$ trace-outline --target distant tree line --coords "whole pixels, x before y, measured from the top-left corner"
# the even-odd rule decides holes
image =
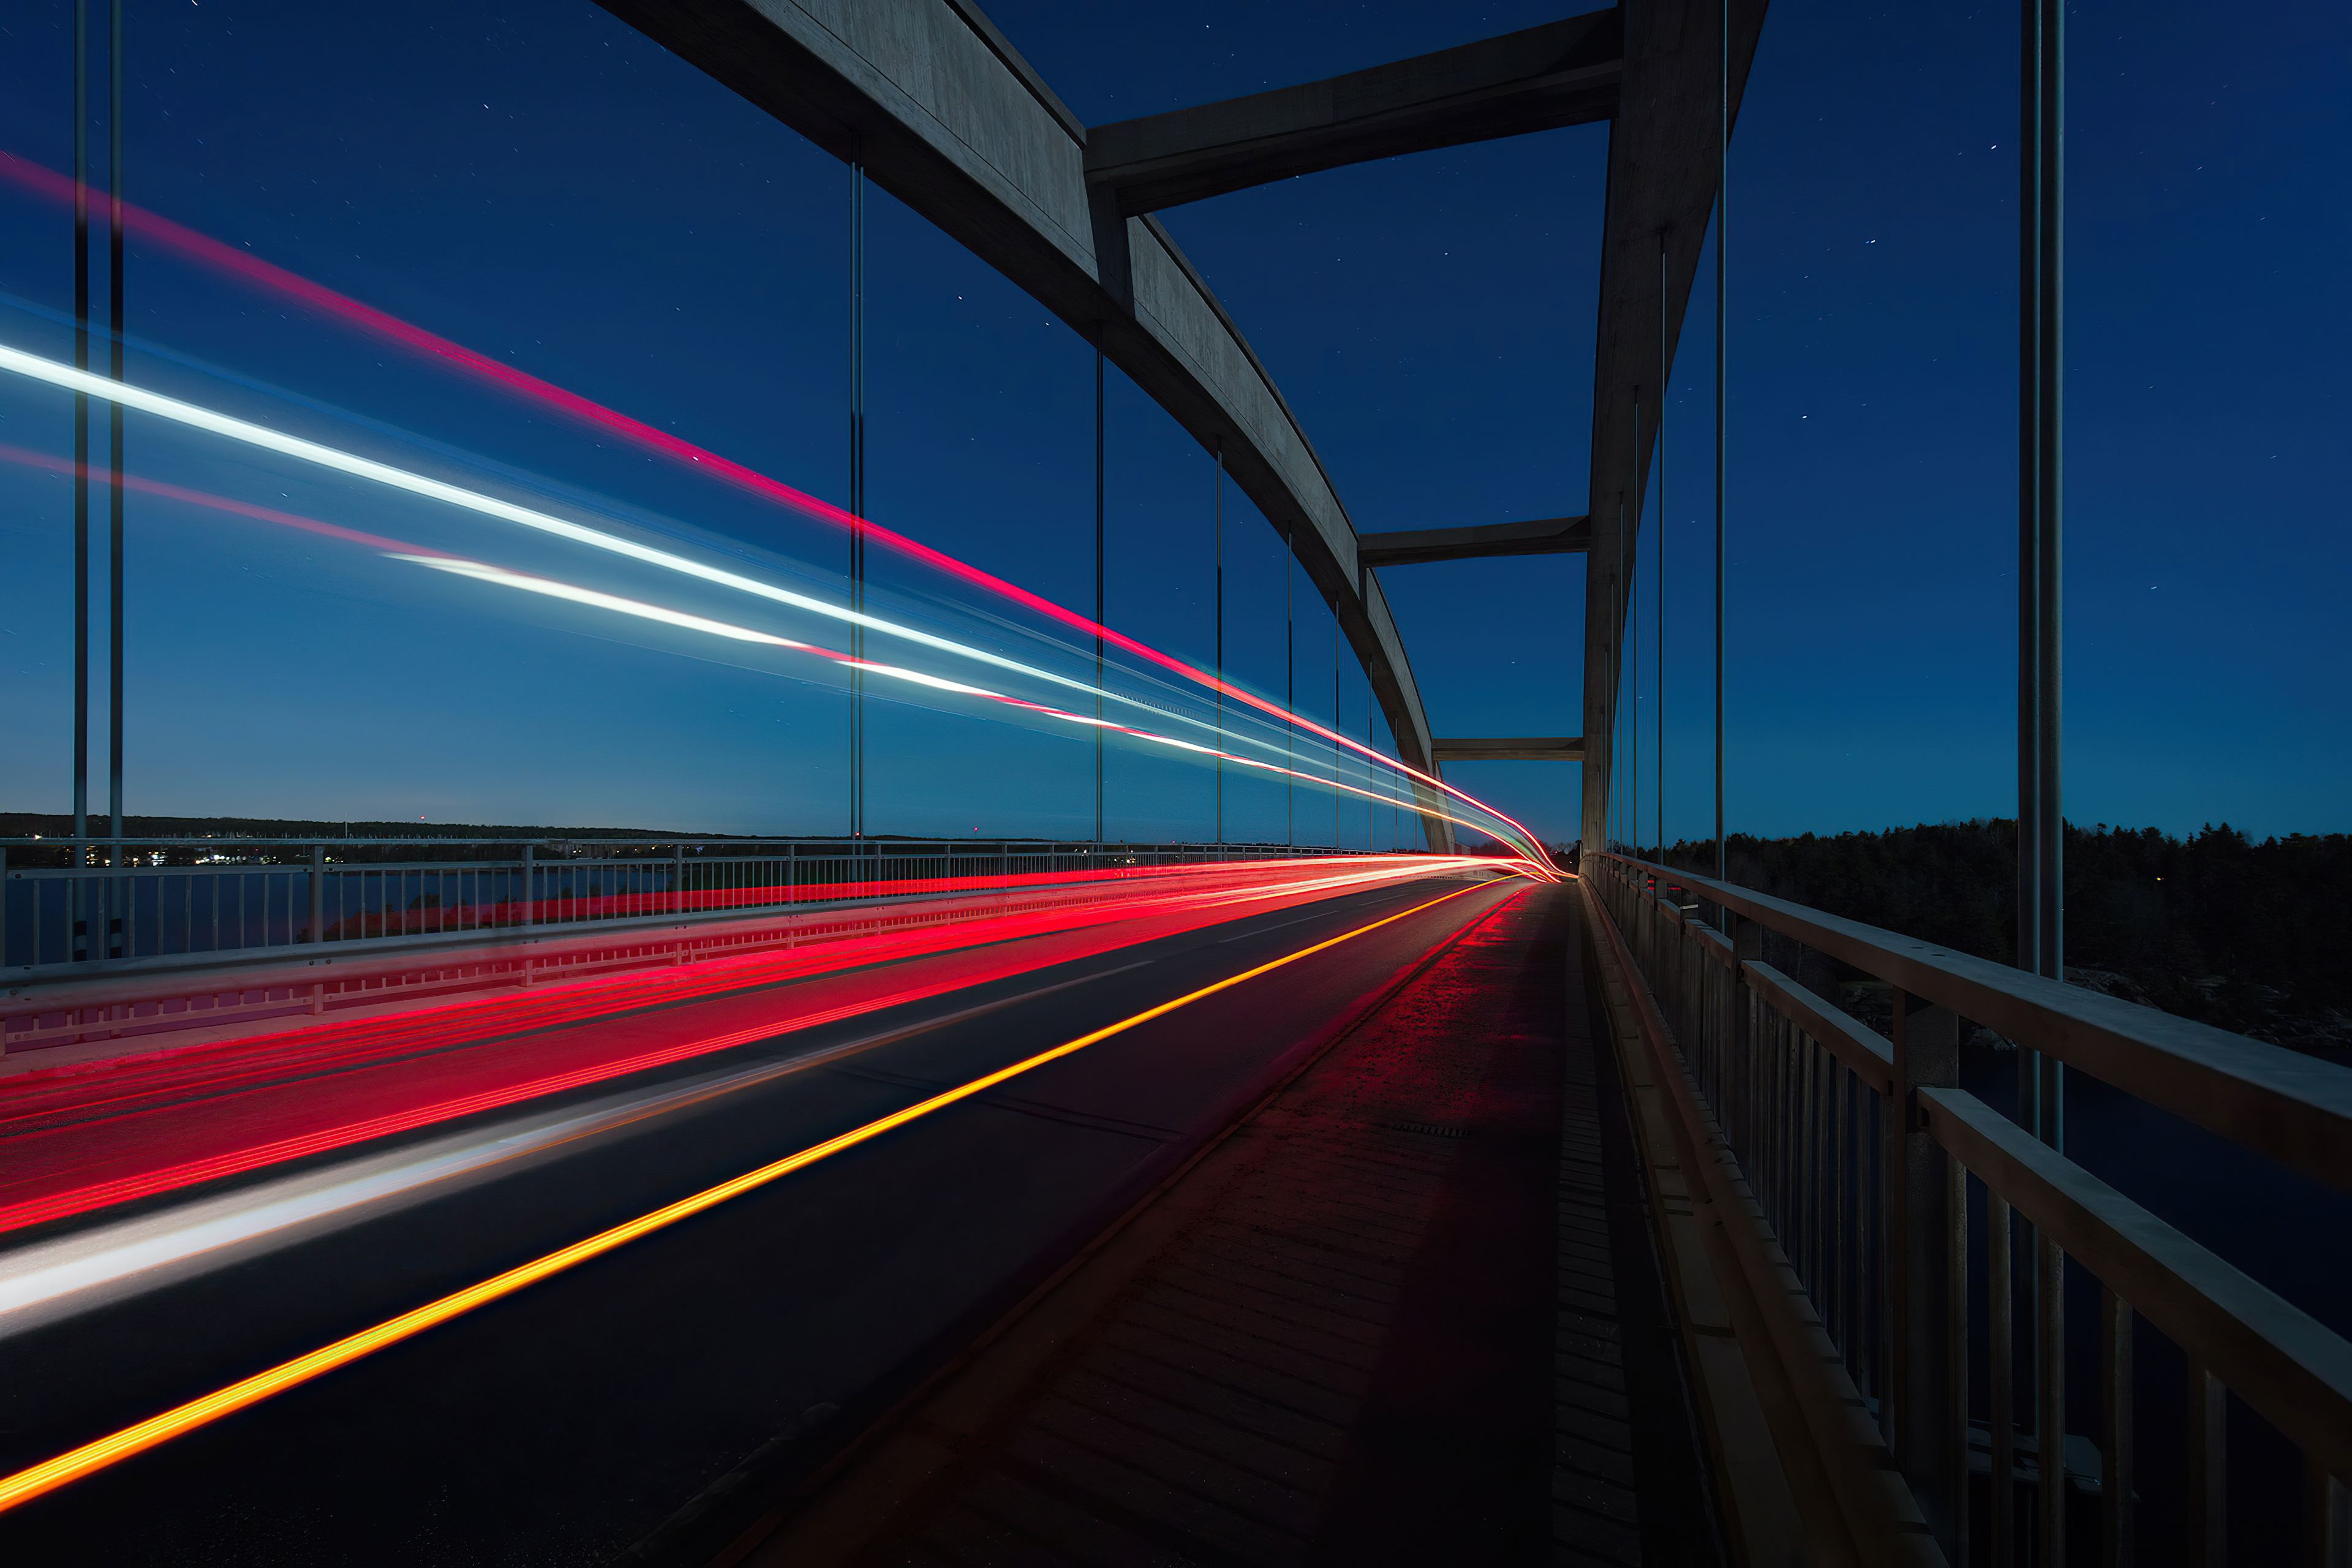
[[[565,827],[365,820],[134,816],[124,818],[126,837],[225,837],[267,841],[351,837],[401,839],[461,837],[543,838],[570,837],[642,837],[669,839],[683,836],[640,828]],[[0,812],[0,837],[65,837],[72,832],[72,817],[62,814]],[[104,814],[92,814],[88,830],[103,838],[109,826]],[[730,835],[695,834],[696,837],[723,838]]]
[[[2293,835],[2257,841],[2225,823],[2184,837],[2105,825],[2066,828],[2064,946],[2070,981],[2261,1039],[2335,1056],[2352,1047],[2352,834]],[[2004,963],[2015,962],[2015,821],[1982,819],[1889,830],[1767,839],[1732,835],[1727,855],[1729,880],[1769,894]],[[1704,874],[1713,871],[1713,844],[1685,841],[1672,847],[1665,862]]]

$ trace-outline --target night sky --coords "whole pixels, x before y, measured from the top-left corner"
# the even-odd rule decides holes
[[[842,166],[583,2],[343,8],[128,0],[127,197],[145,209],[835,502],[845,500],[847,179]],[[2013,810],[2015,13],[1782,3],[1770,14],[1732,153],[1729,822],[1756,833],[1866,828]],[[2080,7],[2070,21],[2067,812],[2076,821],[2284,832],[2347,829],[2347,531],[2343,174],[2352,17],[2314,3],[2234,30],[2183,5]],[[142,494],[129,503],[129,809],[825,833],[845,825],[840,684],[253,520]],[[1606,126],[1590,126],[1330,172],[1161,215],[1275,374],[1365,531],[1557,515],[1582,510]],[[677,541],[805,585],[839,584],[841,536],[148,243],[127,265],[131,380],[352,449]],[[869,511],[879,521],[1082,610],[1092,604],[1093,353],[1064,326],[884,194],[867,212]],[[1148,6],[1001,0],[989,14],[1090,124],[1323,76],[1552,19],[1555,7],[1326,5]],[[1577,733],[1582,562],[1558,556],[1384,573],[1437,732]],[[929,700],[876,705],[868,826],[878,832],[1091,834],[1093,749],[1070,734]],[[1110,622],[1199,662],[1213,658],[1212,460],[1113,372],[1108,395]],[[66,807],[70,516],[53,469],[0,463],[3,805]],[[1706,831],[1714,320],[1703,288],[1683,339],[1666,439],[1667,834]],[[585,569],[538,542],[133,417],[130,467],[157,481],[549,575]],[[0,150],[54,171],[70,166],[69,6],[25,0],[0,22]],[[0,181],[0,342],[66,358],[71,230],[62,208]],[[1226,489],[1226,667],[1260,692],[1285,695],[1283,555],[1270,529]],[[1204,768],[1113,747],[1110,837],[1202,837],[1213,829],[1213,781]],[[1049,653],[1034,624],[895,558],[875,567],[879,602],[944,632]],[[1230,836],[1401,842],[1391,812],[1228,782]],[[1525,763],[1450,767],[1447,775],[1557,838],[1575,834],[1578,770]],[[1296,584],[1296,703],[1328,722],[1336,695],[1330,617]],[[60,395],[0,385],[0,446],[54,458],[71,449]],[[1337,672],[1341,726],[1366,733],[1363,679]]]

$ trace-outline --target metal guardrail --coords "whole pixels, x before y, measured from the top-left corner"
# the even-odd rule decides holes
[[[2134,1316],[2142,1318],[2185,1352],[2183,1562],[2227,1561],[2224,1391],[2232,1393],[2304,1453],[2303,1562],[2340,1568],[2352,1560],[2352,1342],[1958,1089],[1958,1019],[1968,1017],[2341,1191],[2352,1192],[2352,1070],[1695,875],[1604,852],[1585,857],[1584,875],[1654,1002],[1654,1018],[1711,1155],[1732,1173],[1763,1244],[1741,1258],[1758,1291],[1800,1292],[1805,1321],[1789,1345],[1843,1391],[1808,1418],[1824,1448],[1853,1445],[1834,1426],[1865,1410],[1952,1563],[2064,1563],[2069,1491],[2097,1500],[2099,1562],[2134,1561],[2136,1499]],[[1792,938],[1893,986],[1891,1040],[1759,960],[1764,931]],[[2098,1394],[2093,1422],[2069,1423],[2065,1260],[2097,1279]],[[1970,1355],[1985,1356],[1984,1417],[1970,1421]],[[1981,1330],[1970,1326],[1972,1267],[1986,1281]]]
[[[752,911],[849,899],[913,896],[1076,872],[1115,876],[1164,866],[1361,853],[1313,847],[866,840],[799,841],[594,839],[0,839],[0,969],[17,981],[159,956],[263,952],[311,943],[578,924],[650,916]]]

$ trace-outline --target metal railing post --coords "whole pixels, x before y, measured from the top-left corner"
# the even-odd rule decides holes
[[[1922,1511],[1951,1562],[1966,1562],[1967,1395],[1953,1326],[1955,1163],[1929,1134],[1916,1091],[1924,1088],[1958,1088],[1957,1016],[1895,989],[1891,993],[1895,1115],[1887,1119],[1884,1163],[1891,1257],[1887,1260],[1893,1367],[1883,1418],[1886,1436]]]
[[[1676,904],[1668,929],[1673,940],[1674,973],[1671,980],[1680,1016],[1675,1023],[1685,1054],[1695,1066],[1703,1057],[1706,1045],[1700,997],[1702,952],[1698,947],[1690,915]]]
[[[1727,916],[1734,920],[1735,980],[1730,994],[1729,1046],[1725,1071],[1726,1125],[1738,1130],[1741,1141],[1738,1153],[1744,1163],[1753,1162],[1755,1020],[1756,1008],[1748,981],[1747,963],[1761,961],[1763,927],[1754,921]]]
[[[2037,1562],[2054,1565],[2063,1561],[2066,1537],[2065,1409],[2064,1254],[2045,1229],[2036,1231],[2038,1274],[2036,1284],[2037,1333],[2042,1350],[2037,1367],[2038,1493],[2036,1513]]]
[[[324,937],[323,906],[325,847],[321,843],[311,846],[311,854],[309,876],[309,940],[314,943],[323,942]]]
[[[2196,1568],[2225,1568],[2229,1557],[2226,1500],[2226,1388],[2203,1360],[2191,1353],[2186,1369],[2187,1517],[2180,1561]]]
[[[1664,917],[1663,896],[1654,877],[1646,879],[1649,884],[1645,898],[1645,951],[1642,956],[1642,963],[1654,992],[1656,988],[1664,953]]]
[[[2304,1527],[2304,1562],[2312,1568],[2339,1568],[2352,1554],[2352,1490],[2326,1468],[2326,1464],[2306,1455],[2305,1471]]]
[[[2099,1352],[2102,1475],[2102,1568],[2128,1568],[2135,1561],[2136,1512],[2133,1497],[2136,1483],[2133,1354],[2134,1309],[2121,1295],[2103,1285],[2101,1289]]]
[[[89,957],[89,900],[86,880],[77,874],[68,880],[68,952],[69,961],[81,962]],[[73,840],[71,867],[78,873],[84,868],[88,858],[88,841],[84,837]]]
[[[118,942],[118,932],[127,937],[127,921],[118,911],[123,903],[122,890],[127,885],[121,875],[124,866],[124,850],[120,839],[118,826],[117,837],[109,843],[107,865],[116,874],[107,879],[104,884],[104,955],[113,960],[125,956],[126,944]]]
[[[528,928],[535,924],[534,893],[535,844],[525,844],[520,850],[520,885],[519,899],[521,912],[520,924]]]

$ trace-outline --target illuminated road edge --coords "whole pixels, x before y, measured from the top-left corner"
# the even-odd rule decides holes
[[[1481,880],[1186,994],[769,1163],[136,1424],[0,1480],[1,1512],[198,1427],[582,1263],[1040,1067],[1245,982],[1488,885]]]

